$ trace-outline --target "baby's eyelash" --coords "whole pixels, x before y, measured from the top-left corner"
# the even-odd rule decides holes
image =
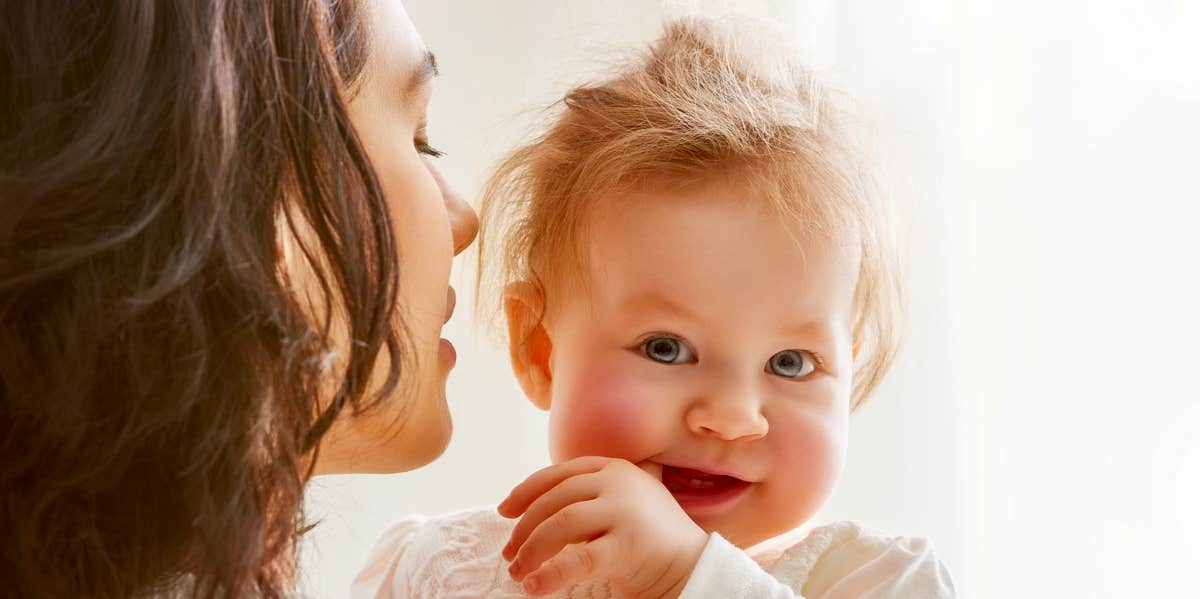
[[[640,345],[651,339],[662,337],[674,339],[682,342],[683,338],[676,334],[664,331],[656,331],[641,336],[636,343],[636,345]]]
[[[636,342],[635,342],[627,348],[633,351],[640,352],[642,347],[651,339],[660,338],[670,338],[680,343],[687,344],[687,341],[685,340],[679,335],[663,331],[659,331],[646,334],[638,338]]]
[[[818,353],[814,351],[810,350],[803,350],[810,354],[813,358],[816,363],[817,367],[823,370],[825,366],[825,361],[823,357]]]

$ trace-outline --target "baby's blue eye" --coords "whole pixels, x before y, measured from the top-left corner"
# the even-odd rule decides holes
[[[689,347],[680,340],[670,337],[655,337],[645,341],[642,346],[642,351],[649,358],[660,363],[675,364],[693,361],[693,355]]]
[[[808,352],[800,350],[785,350],[774,355],[767,361],[766,372],[788,378],[801,378],[809,375],[815,370],[816,364],[815,358]]]

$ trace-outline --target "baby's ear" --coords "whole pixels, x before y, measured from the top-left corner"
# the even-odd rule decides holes
[[[532,403],[542,410],[549,410],[551,397],[551,378],[550,359],[552,351],[552,343],[543,323],[545,303],[540,285],[527,281],[509,283],[504,290],[504,309],[507,322],[510,357],[513,370],[525,394]]]

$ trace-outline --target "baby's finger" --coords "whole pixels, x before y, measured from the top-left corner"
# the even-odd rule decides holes
[[[610,530],[612,523],[611,515],[607,513],[601,500],[590,500],[571,504],[549,517],[534,529],[525,543],[520,546],[509,568],[510,575],[516,580],[522,580],[527,574],[540,568],[544,562],[559,553],[568,545],[590,541]]]
[[[636,466],[644,471],[653,478],[661,481],[663,469],[662,465],[655,462],[647,461],[643,461],[636,464]]]
[[[612,459],[598,456],[585,456],[541,469],[530,476],[511,491],[506,499],[497,506],[498,512],[503,516],[511,518],[521,515],[533,501],[563,480],[576,475],[600,470]]]
[[[524,591],[533,595],[545,595],[575,584],[604,575],[611,567],[617,554],[615,538],[607,534],[593,541],[563,551],[546,562],[522,581]]]
[[[517,551],[524,543],[531,532],[543,521],[571,504],[594,499],[599,495],[597,473],[585,473],[566,479],[534,500],[528,507],[510,535],[510,539],[502,551],[502,557],[507,560],[511,560]]]

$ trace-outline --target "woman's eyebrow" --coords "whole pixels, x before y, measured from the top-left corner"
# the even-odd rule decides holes
[[[419,88],[427,83],[434,77],[438,75],[437,61],[435,56],[431,51],[426,50],[421,60],[412,70],[408,76],[403,88],[404,92],[404,97],[412,97],[419,89]]]

